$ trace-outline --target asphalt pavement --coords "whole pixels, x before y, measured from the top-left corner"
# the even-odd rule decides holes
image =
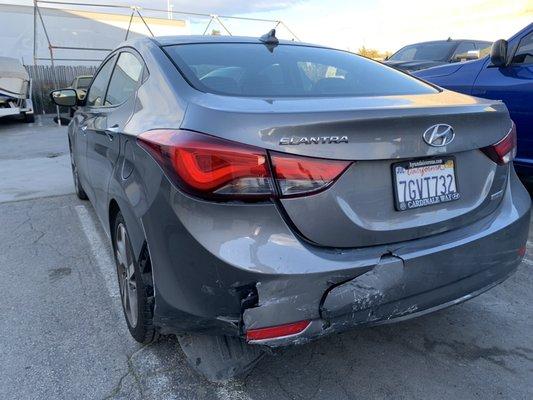
[[[122,314],[109,243],[89,202],[81,201],[75,196],[70,173],[66,128],[55,126],[50,119],[38,117],[35,125],[7,119],[0,122],[0,399],[330,399],[533,399],[533,242],[528,242],[528,253],[518,272],[501,285],[470,301],[433,314],[397,324],[358,330],[325,338],[305,346],[289,348],[274,356],[268,356],[244,379],[218,384],[209,383],[189,368],[175,338],[165,336],[152,345],[142,346],[130,338]]]

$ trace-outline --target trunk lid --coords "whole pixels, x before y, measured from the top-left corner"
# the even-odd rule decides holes
[[[492,212],[497,206],[506,182],[508,167],[495,164],[478,149],[497,142],[506,135],[511,125],[506,107],[501,102],[474,98],[447,91],[434,94],[380,97],[299,99],[257,99],[201,94],[195,95],[189,105],[181,127],[264,148],[273,151],[330,159],[355,161],[330,188],[314,195],[281,199],[279,203],[287,217],[301,235],[318,245],[334,247],[355,247],[389,243],[412,239],[450,230],[472,222]],[[395,202],[393,163],[423,159],[454,156],[456,186],[460,194],[459,200],[398,212]],[[446,124],[454,127],[455,139],[445,146],[435,147],[428,145],[422,137],[424,132],[434,124]]]

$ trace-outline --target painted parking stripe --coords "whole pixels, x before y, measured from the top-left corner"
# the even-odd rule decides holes
[[[88,240],[92,254],[100,271],[104,278],[105,284],[110,296],[113,298],[119,298],[120,296],[116,275],[115,264],[105,244],[98,233],[94,222],[87,208],[83,205],[79,205],[74,207],[81,223],[82,229]]]
[[[115,264],[113,259],[97,230],[95,223],[86,206],[79,205],[74,207],[81,223],[82,229],[89,243],[92,255],[104,279],[107,290],[112,298],[120,298],[119,291],[116,275]],[[251,397],[246,393],[245,389],[240,382],[232,381],[216,383],[215,393],[218,400],[251,400]],[[150,356],[151,362],[156,366],[158,370],[162,369],[166,366],[151,346],[141,346],[136,352],[147,352]],[[169,377],[163,375],[158,378],[160,389],[163,390],[168,383]],[[119,305],[121,301],[117,301],[116,304]],[[120,390],[123,390],[121,385]]]

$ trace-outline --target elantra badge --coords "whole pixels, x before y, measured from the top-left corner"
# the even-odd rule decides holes
[[[300,137],[294,136],[292,137],[284,137],[280,139],[279,144],[282,145],[289,145],[312,144],[329,144],[348,143],[348,136],[334,136]]]

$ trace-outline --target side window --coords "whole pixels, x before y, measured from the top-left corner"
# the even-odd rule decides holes
[[[512,60],[512,64],[533,64],[533,32],[531,32],[521,40],[518,47]]]
[[[104,105],[117,105],[127,100],[135,91],[139,83],[142,78],[143,66],[139,60],[132,53],[126,52],[122,52],[119,56],[118,60],[112,74]]]
[[[492,43],[490,42],[477,42],[476,45],[480,52],[480,58],[482,58],[490,54]]]
[[[114,64],[115,57],[114,56],[105,63],[96,76],[89,90],[87,97],[87,106],[98,107],[103,105],[104,99],[105,94],[110,75]]]
[[[467,59],[466,55],[469,51],[473,51],[477,49],[476,48],[473,42],[461,42],[457,47],[454,54],[453,59],[454,60],[459,61],[463,59]]]

